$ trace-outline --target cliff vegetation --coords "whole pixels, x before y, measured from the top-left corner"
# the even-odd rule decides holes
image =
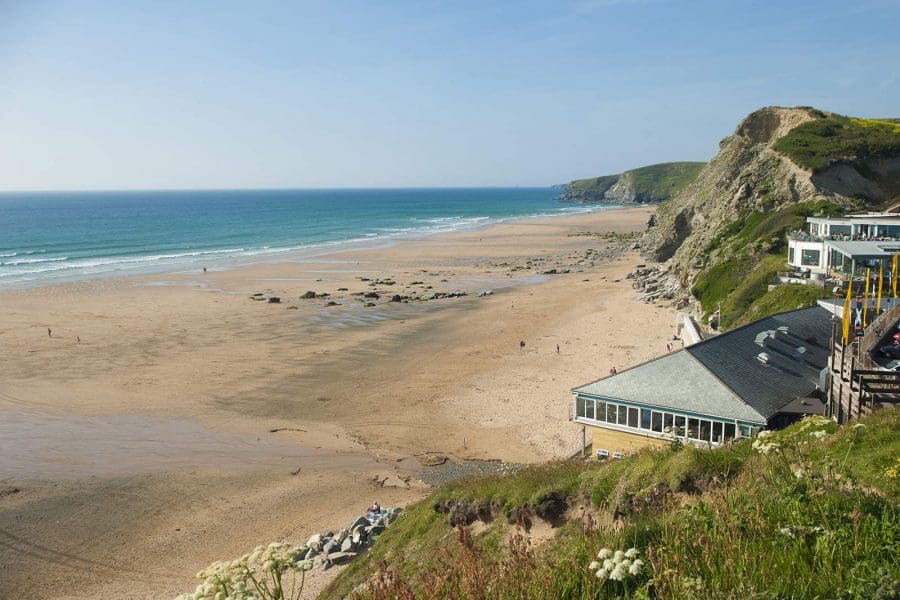
[[[898,551],[900,470],[897,410],[886,410],[842,429],[825,417],[810,417],[783,431],[716,449],[701,449],[674,442],[668,449],[650,450],[608,464],[561,463],[532,467],[517,474],[458,482],[435,491],[429,498],[410,507],[364,556],[352,563],[321,596],[325,598],[529,598],[544,599],[607,598],[796,598],[896,598],[900,592],[900,555]]]
[[[671,162],[651,165],[631,170],[618,174],[573,181],[567,185],[562,200],[580,202],[621,203],[654,203],[669,199],[692,182],[705,164],[701,162]]]
[[[770,314],[812,303],[826,292],[767,292],[777,271],[786,270],[786,232],[801,228],[806,217],[843,214],[852,211],[885,209],[900,200],[900,121],[893,119],[856,119],[809,108],[766,107],[751,114],[740,123],[733,135],[721,140],[719,154],[702,169],[693,182],[659,207],[640,245],[651,259],[670,262],[669,274],[699,305],[699,311],[707,315],[720,308],[725,328]]]

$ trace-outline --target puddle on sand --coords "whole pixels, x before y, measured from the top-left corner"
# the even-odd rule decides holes
[[[257,437],[205,428],[195,421],[159,418],[140,415],[87,416],[57,415],[20,411],[0,411],[0,479],[63,479],[211,467],[239,468],[244,467],[282,466],[293,463],[290,459],[319,456],[323,453],[278,441],[268,436]]]

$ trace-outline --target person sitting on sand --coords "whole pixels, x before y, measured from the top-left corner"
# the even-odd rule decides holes
[[[374,503],[369,507],[369,511],[380,515],[381,509],[380,505],[377,500],[372,502]]]

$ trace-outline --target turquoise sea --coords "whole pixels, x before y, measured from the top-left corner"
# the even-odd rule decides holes
[[[481,188],[475,189],[276,190],[256,191],[37,192],[0,194],[0,289],[38,286],[76,280],[143,273],[184,271],[290,258],[291,253],[329,249],[344,244],[375,244],[394,239],[478,227],[502,220],[580,212],[592,209],[557,202],[558,188]]]

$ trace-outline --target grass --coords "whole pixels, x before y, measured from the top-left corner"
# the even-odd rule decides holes
[[[354,592],[358,598],[598,598],[809,598],[896,598],[900,593],[900,515],[897,502],[900,494],[900,412],[887,410],[843,429],[824,418],[807,419],[752,445],[745,441],[713,450],[688,447],[651,450],[606,465],[557,463],[532,468],[513,475],[460,482],[435,491],[430,498],[412,506],[377,542],[371,551],[353,563],[321,596],[340,599]],[[575,517],[556,528],[553,538],[534,546],[507,523],[512,517],[537,520],[542,500],[555,494],[572,507],[594,504],[596,519],[589,523]],[[634,546],[646,564],[642,572],[623,581],[599,580],[587,566],[603,547],[624,550]],[[488,521],[477,536],[466,524],[452,525],[446,506],[479,506]]]
[[[893,119],[857,119],[835,114],[826,114],[819,111],[809,111],[816,119],[797,126],[776,142],[773,148],[789,157],[797,164],[810,169],[815,172],[819,172],[836,163],[845,163],[859,165],[865,170],[865,162],[869,159],[891,157],[900,155],[900,121]]]
[[[740,326],[767,316],[795,309],[814,305],[818,300],[831,298],[832,294],[826,289],[811,285],[793,284],[779,286],[767,292],[752,302],[739,318],[734,320],[733,325]]]
[[[800,229],[808,216],[832,216],[842,214],[843,208],[826,201],[798,203],[779,210],[767,212],[753,211],[742,218],[723,224],[705,249],[705,255],[714,257],[706,268],[698,274],[692,287],[692,294],[700,300],[703,310],[708,314],[722,307],[722,326],[726,328],[746,322],[754,304],[765,296],[778,271],[786,270],[786,235],[790,230]],[[756,312],[757,318],[765,315],[763,309],[773,305],[775,300],[790,300],[777,295],[771,302],[758,306]]]
[[[698,162],[673,162],[651,165],[627,171],[621,174],[603,176],[595,178],[571,181],[567,186],[567,190],[579,192],[594,200],[601,200],[606,192],[620,181],[621,177],[628,174],[632,179],[636,200],[640,202],[656,202],[668,199],[695,180],[700,171],[706,163]]]
[[[662,201],[670,198],[689,185],[695,180],[706,163],[700,162],[672,162],[657,164],[639,168],[629,171],[633,179],[636,196],[639,201]]]

